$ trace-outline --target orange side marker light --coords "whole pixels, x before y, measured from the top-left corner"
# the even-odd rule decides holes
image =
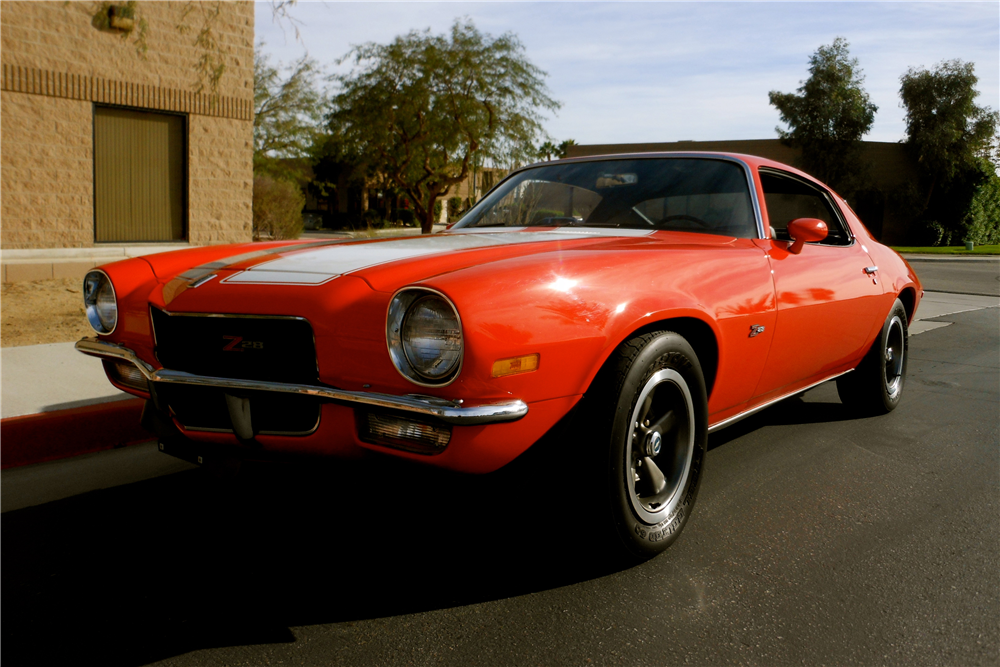
[[[537,353],[513,358],[498,360],[493,364],[492,371],[492,377],[497,378],[516,374],[529,372],[537,370],[539,366],[540,355]]]

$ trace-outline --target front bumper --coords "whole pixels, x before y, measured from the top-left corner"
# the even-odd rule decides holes
[[[306,385],[212,377],[165,369],[156,370],[137,356],[131,349],[92,338],[84,338],[75,344],[76,349],[91,356],[130,362],[152,383],[178,384],[225,389],[268,391],[321,398],[340,403],[388,409],[437,419],[449,424],[467,426],[518,421],[528,414],[528,406],[524,401],[518,400],[467,406],[460,400],[451,400],[419,395],[398,396],[371,392],[348,391],[325,386]]]

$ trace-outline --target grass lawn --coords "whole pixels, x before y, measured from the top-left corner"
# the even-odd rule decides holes
[[[900,253],[925,254],[969,255],[1000,255],[1000,245],[976,245],[973,251],[966,251],[964,245],[960,246],[934,247],[912,247],[892,246],[894,250]]]

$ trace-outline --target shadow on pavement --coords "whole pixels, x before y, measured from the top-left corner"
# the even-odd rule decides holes
[[[194,470],[2,514],[3,661],[7,664],[30,665],[71,664],[139,665],[206,648],[296,641],[290,627],[378,618],[459,606],[555,588],[610,574],[623,568],[621,562],[597,551],[600,540],[589,534],[574,509],[574,478],[543,453],[542,458],[483,477],[460,476],[379,458],[348,466],[327,464],[246,467],[236,479],[220,479],[203,470]],[[710,450],[767,425],[830,422],[852,418],[839,402],[824,402],[791,398],[710,437]],[[562,498],[561,502],[540,505],[538,497]],[[537,495],[531,488],[545,485],[556,490]],[[523,470],[549,466],[530,475]]]
[[[806,401],[800,396],[786,399],[743,420],[709,436],[708,447],[710,451],[742,437],[765,426],[828,423],[853,420],[861,417],[849,411],[837,398],[827,402]]]
[[[290,627],[384,617],[456,606],[544,590],[610,574],[622,566],[591,552],[567,514],[538,512],[501,473],[483,479],[431,472],[377,461],[337,468],[323,465],[244,470],[236,480],[220,480],[199,469],[2,514],[3,663],[23,665],[83,664],[140,665],[203,648],[296,641]]]

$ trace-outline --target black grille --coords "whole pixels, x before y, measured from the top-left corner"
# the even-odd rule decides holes
[[[313,397],[265,391],[239,391],[238,395],[249,399],[251,422],[255,433],[286,435],[305,435],[314,431],[320,421],[320,400]],[[169,406],[171,412],[184,427],[190,430],[199,430],[232,432],[233,428],[225,398],[225,390],[217,388],[160,383],[156,389],[158,401]]]
[[[164,368],[207,376],[305,384],[317,384],[318,374],[312,328],[308,321],[296,318],[272,318],[229,316],[220,317],[171,314],[152,308],[151,312],[156,339],[156,356]]]

